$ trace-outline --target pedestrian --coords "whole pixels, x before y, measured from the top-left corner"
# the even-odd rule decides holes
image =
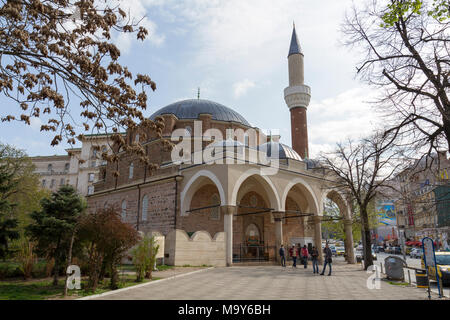
[[[279,250],[279,253],[282,267],[286,267],[285,250],[284,246],[283,245],[282,243],[281,246]]]
[[[332,264],[331,266],[332,260],[332,252],[328,245],[328,243],[326,243],[326,245],[323,251],[324,253],[324,264],[323,269],[321,275],[325,275],[324,274],[327,264],[329,267],[329,271],[328,276],[331,276],[332,268]]]
[[[309,253],[306,245],[305,244],[301,250],[301,253],[304,266],[304,268],[307,268],[307,264]]]
[[[313,269],[313,273],[317,273],[318,275],[319,271],[318,262],[318,258],[319,254],[317,249],[313,246],[313,247],[310,254],[311,254],[312,263]]]
[[[292,267],[295,268],[296,268],[296,263],[298,252],[296,247],[294,246],[296,245],[292,245],[292,246],[289,252],[291,257],[292,257],[293,263]]]

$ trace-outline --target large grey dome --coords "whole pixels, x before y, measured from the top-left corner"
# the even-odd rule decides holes
[[[150,116],[150,120],[154,120],[158,116],[165,114],[174,114],[179,119],[198,119],[199,114],[211,114],[213,120],[226,121],[231,121],[240,123],[246,126],[251,126],[244,117],[235,111],[223,105],[212,101],[200,99],[189,99],[176,102],[160,109]]]

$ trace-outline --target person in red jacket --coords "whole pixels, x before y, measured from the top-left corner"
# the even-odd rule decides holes
[[[304,268],[307,268],[307,264],[309,253],[306,245],[305,244],[301,250],[301,254],[304,266]]]
[[[289,251],[290,257],[291,255],[293,262],[293,266],[291,267],[296,268],[296,263],[298,252],[297,247],[296,249],[295,245],[292,245],[292,246]]]

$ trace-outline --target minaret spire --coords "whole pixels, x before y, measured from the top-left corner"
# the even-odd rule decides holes
[[[303,159],[308,157],[308,146],[307,123],[306,111],[309,104],[311,91],[310,87],[304,84],[304,56],[300,47],[295,28],[295,23],[293,23],[293,28],[289,51],[288,57],[289,79],[289,86],[284,91],[285,101],[290,110],[291,116],[291,129],[292,147]]]
[[[293,54],[303,54],[300,46],[299,43],[295,28],[295,23],[293,23],[293,30],[291,38],[290,47],[288,55],[288,57]]]

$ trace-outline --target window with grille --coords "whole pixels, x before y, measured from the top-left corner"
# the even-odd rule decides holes
[[[210,213],[211,220],[220,220],[220,206],[215,207],[211,208],[211,215]],[[211,198],[211,205],[219,205],[220,203],[220,199],[218,195],[216,194],[214,194]]]
[[[134,164],[132,162],[129,167],[129,179],[132,179],[133,177],[134,168]]]
[[[123,200],[121,206],[121,216],[122,220],[125,220],[126,218],[127,205],[126,200]]]
[[[148,202],[148,197],[149,196],[145,195],[142,201],[142,221],[147,221]]]

